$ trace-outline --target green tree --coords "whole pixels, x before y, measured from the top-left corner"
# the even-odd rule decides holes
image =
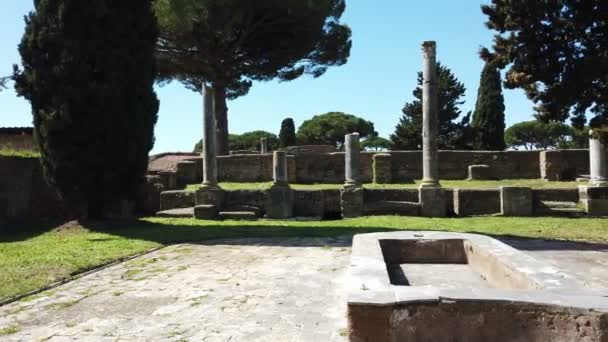
[[[450,69],[438,62],[437,66],[439,118],[438,145],[440,149],[470,149],[472,144],[472,138],[470,123],[470,113],[464,116],[459,122],[455,121],[463,114],[459,107],[465,102],[462,98],[465,94],[466,88],[454,75]],[[415,100],[406,104],[402,110],[403,114],[394,132],[390,137],[393,150],[422,150],[422,85],[423,79],[422,72],[418,72],[417,86],[413,93]]]
[[[482,150],[503,150],[507,147],[504,140],[505,122],[505,111],[504,98],[502,93],[501,78],[498,69],[490,63],[486,63],[481,74],[480,83],[475,110],[473,114],[472,125],[475,137],[475,149]]]
[[[391,143],[389,140],[378,136],[378,132],[375,132],[369,136],[361,142],[362,149],[369,151],[381,151],[390,149]]]
[[[202,82],[209,82],[216,91],[216,120],[218,127],[218,154],[226,154],[228,150],[228,124],[226,99],[233,99],[248,93],[253,81],[267,81],[277,78],[283,81],[291,81],[305,74],[319,77],[324,74],[328,67],[345,64],[350,54],[351,44],[351,29],[339,22],[345,8],[345,0],[320,0],[312,1],[290,0],[156,0],[155,9],[161,31],[157,52],[161,81],[179,80],[190,90],[201,92]]]
[[[287,118],[282,121],[281,128],[279,136],[280,143],[280,147],[283,148],[296,145],[296,134],[294,120],[291,118]]]
[[[257,131],[247,132],[240,135],[236,134],[229,134],[229,147],[231,151],[247,150],[254,151],[261,151],[261,139],[266,138],[267,140],[269,151],[276,150],[279,146],[279,138],[275,134],[265,131]],[[202,140],[199,140],[195,146],[193,152],[198,153],[202,152]]]
[[[147,170],[148,154],[154,143],[154,126],[156,122],[159,103],[153,88],[156,74],[154,52],[158,33],[149,0],[99,0],[94,2],[71,0],[36,0],[34,10],[25,18],[26,29],[19,47],[23,68],[22,72],[15,66],[14,80],[17,93],[31,102],[35,137],[39,148],[45,179],[57,189],[74,216],[102,217],[109,206],[117,200],[133,198]]]
[[[502,68],[509,67],[505,84],[507,88],[522,88],[530,99],[537,104],[537,118],[547,122],[552,120],[562,122],[572,114],[574,126],[580,129],[585,125],[585,113],[589,111],[598,115],[608,116],[608,56],[608,2],[601,0],[523,1],[492,0],[490,4],[482,6],[482,12],[488,16],[487,27],[496,32],[492,50],[482,49],[482,56],[493,61]]]
[[[304,121],[298,130],[297,135],[298,143],[304,145],[331,145],[341,148],[344,142],[344,138],[346,134],[359,133],[362,139],[375,132],[373,123],[352,115],[339,112],[330,112],[325,114],[314,116],[312,119]]]
[[[13,78],[10,76],[6,76],[8,77],[0,77],[0,92],[7,89],[8,87],[8,82]]]
[[[516,149],[523,147],[527,150],[540,149],[544,150],[547,149],[563,147],[567,146],[568,142],[572,141],[572,137],[574,133],[572,127],[559,122],[552,122],[546,123],[536,120],[531,121],[521,122],[508,128],[505,133],[505,139],[509,147]]]

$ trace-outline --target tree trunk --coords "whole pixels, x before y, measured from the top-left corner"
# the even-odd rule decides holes
[[[229,155],[228,126],[228,109],[226,101],[226,90],[224,86],[220,85],[214,85],[215,95],[215,117],[217,129],[216,142],[217,156],[225,155]]]

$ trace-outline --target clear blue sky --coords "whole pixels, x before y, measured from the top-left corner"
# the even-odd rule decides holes
[[[485,28],[479,0],[373,0],[347,0],[347,10],[342,20],[353,29],[353,46],[350,60],[345,66],[331,69],[319,79],[305,77],[289,83],[268,82],[255,84],[248,95],[229,103],[229,122],[231,134],[260,129],[278,133],[282,118],[293,117],[297,126],[310,117],[330,111],[341,111],[354,114],[373,121],[381,136],[388,137],[393,131],[405,102],[413,99],[411,94],[416,84],[416,73],[421,69],[422,61],[420,44],[425,40],[437,40],[439,60],[450,68],[467,87],[465,112],[474,108],[480,74],[483,64],[477,54],[481,45],[490,46],[493,33]],[[152,153],[168,151],[190,151],[202,132],[202,100],[200,95],[185,89],[179,82],[157,89],[161,103],[158,123],[156,127],[156,145]],[[16,48],[24,29],[23,16],[33,8],[33,0],[12,0],[0,2],[0,75],[10,75],[13,64],[20,61]],[[30,104],[19,97],[10,89],[0,93],[0,126],[31,126]],[[507,125],[531,119],[533,105],[520,90],[505,90]]]

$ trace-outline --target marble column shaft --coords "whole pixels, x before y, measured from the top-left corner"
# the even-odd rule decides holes
[[[361,185],[360,178],[360,141],[358,133],[353,133],[345,136],[345,186],[350,187],[358,187]]]
[[[591,132],[591,135],[589,143],[590,161],[590,185],[595,186],[604,186],[608,185],[608,147],[606,143],[603,139],[600,139],[600,134],[608,134],[608,133],[595,132]]]
[[[433,41],[428,41],[423,43],[422,47],[423,51],[423,130],[422,134],[423,146],[423,175],[422,186],[431,187],[439,186],[438,165],[437,137],[438,133],[438,89],[436,70],[436,43]]]
[[[203,128],[204,132],[203,137],[203,185],[208,186],[217,186],[217,168],[216,133],[215,107],[214,96],[214,90],[210,87],[204,84],[202,88],[203,102]]]

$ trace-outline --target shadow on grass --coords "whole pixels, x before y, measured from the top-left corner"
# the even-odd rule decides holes
[[[71,228],[77,231],[84,229],[93,232],[102,233],[124,238],[154,242],[165,245],[184,243],[225,244],[260,245],[267,244],[277,246],[324,246],[328,242],[327,238],[333,238],[332,244],[339,243],[350,246],[350,239],[357,234],[411,230],[417,230],[412,227],[405,229],[392,227],[370,226],[349,226],[347,221],[343,221],[343,225],[330,224],[329,221],[313,222],[309,226],[304,223],[293,225],[288,222],[283,225],[279,222],[244,223],[241,225],[237,222],[224,223],[207,221],[199,224],[159,223],[142,220],[132,220],[130,221],[93,221],[79,222],[43,221],[10,225],[0,232],[0,242],[16,242],[25,240],[53,230],[64,231],[68,234]],[[484,232],[483,234],[497,239],[517,249],[532,251],[553,250],[608,251],[608,244],[604,243],[566,241],[554,239],[532,238],[513,235],[495,234]],[[90,236],[89,242],[107,242],[114,239],[110,237],[96,237]],[[287,238],[326,238],[307,241],[294,241]],[[481,232],[467,229],[461,231],[478,234]],[[226,240],[229,239],[240,239],[233,242],[209,240]],[[276,238],[272,240],[260,241],[268,238]],[[434,230],[442,230],[440,225]]]

